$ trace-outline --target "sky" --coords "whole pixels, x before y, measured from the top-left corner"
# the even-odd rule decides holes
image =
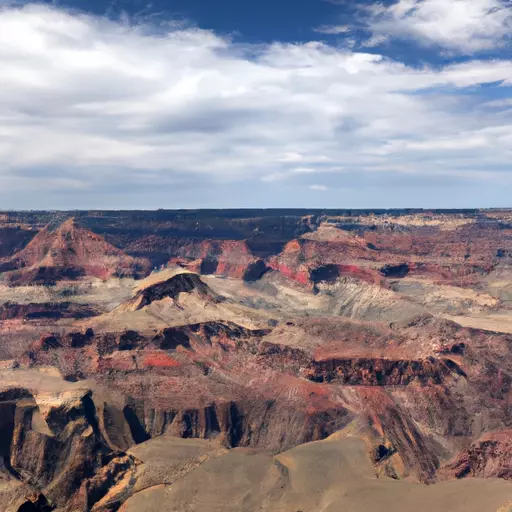
[[[380,2],[337,0],[156,0],[18,2],[0,0],[0,209],[108,209],[304,207],[317,208],[459,208],[512,207],[512,0],[387,0]]]

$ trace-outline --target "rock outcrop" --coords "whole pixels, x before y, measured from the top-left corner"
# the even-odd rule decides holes
[[[486,478],[500,478],[512,480],[512,430],[504,430],[496,432],[489,432],[472,442],[468,448],[460,453],[451,461],[446,464],[440,471],[439,476],[442,479],[475,477]]]
[[[6,502],[13,510],[73,512],[77,510],[113,510],[110,508],[99,508],[95,506],[122,479],[135,472],[136,460],[117,449],[104,434],[104,425],[99,421],[92,390],[67,384],[59,379],[28,372],[11,372],[3,375],[3,390],[0,394],[2,444],[0,448],[5,470],[11,477],[13,491]],[[127,426],[120,415],[111,417],[109,429],[128,432]],[[34,390],[14,386],[16,381]],[[17,489],[21,481],[25,487],[21,494]],[[6,381],[11,381],[12,385],[6,385]]]
[[[181,293],[192,293],[205,300],[217,301],[222,300],[206,286],[196,274],[189,272],[180,272],[164,281],[152,284],[138,291],[130,301],[121,307],[126,308],[136,311],[148,306],[154,302],[166,299],[177,301]]]
[[[98,314],[96,310],[90,306],[78,304],[71,302],[39,303],[19,304],[8,302],[0,305],[0,321],[16,319],[31,320],[56,320],[64,318],[69,318],[80,319],[94,316]]]
[[[442,383],[445,379],[453,374],[466,377],[464,371],[453,361],[449,359],[442,359],[428,358],[424,360],[396,360],[384,358],[359,358],[332,359],[320,361],[314,361],[310,369],[305,372],[306,377],[316,382],[338,382],[348,385],[379,386],[402,386],[417,382],[422,385],[437,385]]]
[[[104,279],[111,277],[142,277],[148,274],[150,270],[149,261],[131,257],[109,243],[102,237],[78,225],[74,219],[70,219],[56,228],[48,226],[43,229],[30,241],[26,247],[11,257],[0,262],[0,272],[4,272],[5,277],[10,285],[53,284],[62,280],[74,280],[85,277],[94,277]]]
[[[211,509],[219,511],[369,509],[467,510],[494,512],[510,500],[512,358],[511,286],[512,280],[512,216],[506,212],[288,212],[155,212],[76,213],[81,219],[52,227],[68,214],[13,214],[12,219],[37,236],[8,246],[19,250],[0,261],[0,509],[4,512],[96,512]],[[154,265],[173,261],[174,267],[148,273],[147,256]],[[14,286],[54,282],[54,287]]]

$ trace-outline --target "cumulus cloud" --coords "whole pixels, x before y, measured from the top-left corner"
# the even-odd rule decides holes
[[[510,183],[512,116],[507,106],[490,108],[482,105],[491,98],[459,94],[462,89],[492,82],[503,88],[512,84],[512,61],[467,61],[435,69],[410,67],[379,55],[337,48],[316,41],[302,44],[239,45],[210,31],[177,26],[155,33],[151,26],[112,22],[105,19],[39,5],[3,8],[0,13],[0,197],[24,193],[23,208],[40,190],[82,195],[83,205],[96,194],[114,190],[121,194],[152,190],[173,192],[202,187],[220,194],[234,184],[258,183],[260,187],[292,186],[319,190],[317,179],[329,184],[369,182],[387,173],[385,182],[441,177],[471,181],[491,180],[497,184]]]
[[[380,42],[393,36],[413,38],[424,44],[435,44],[454,52],[465,54],[502,47],[510,37],[512,26],[512,5],[509,0],[401,0],[390,5],[374,4],[366,8],[369,14],[369,27],[374,35],[370,41],[376,40]]]

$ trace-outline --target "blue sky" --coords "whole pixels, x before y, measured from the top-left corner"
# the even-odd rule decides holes
[[[47,208],[352,207],[511,207],[512,163],[512,4],[506,0],[403,0],[379,3],[336,0],[257,1],[204,0],[89,2],[78,0],[66,3],[0,3],[0,202],[3,208],[30,209]]]
[[[79,0],[65,4],[100,15],[106,15],[114,18],[125,12],[135,17],[155,20],[176,19],[185,20],[202,28],[213,30],[219,33],[228,34],[238,33],[241,40],[256,43],[278,40],[295,41],[309,41],[314,35],[313,30],[314,26],[328,23],[339,16],[340,6],[327,1],[315,0],[294,1],[290,0],[262,0],[258,1],[214,0],[155,0],[150,3],[139,0],[134,1],[120,0],[116,2],[90,1]]]

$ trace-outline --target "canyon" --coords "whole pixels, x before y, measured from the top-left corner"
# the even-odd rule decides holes
[[[0,508],[1,512],[230,511],[304,512],[354,510],[507,512],[512,509],[512,210],[410,210],[204,210],[20,212],[0,212]]]

